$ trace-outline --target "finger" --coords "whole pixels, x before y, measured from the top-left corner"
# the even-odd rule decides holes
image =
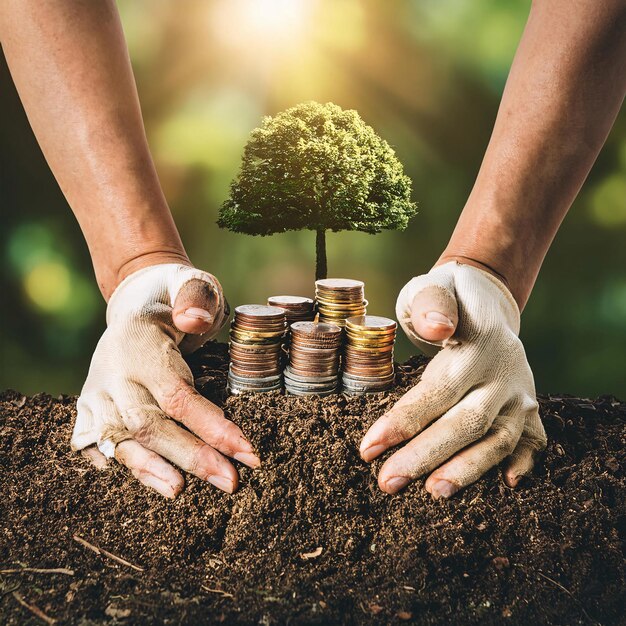
[[[520,440],[508,460],[503,473],[506,484],[510,487],[516,487],[520,481],[532,471],[539,453],[544,450],[547,444],[547,437],[537,409],[536,407],[526,414],[526,418],[523,431]]]
[[[100,452],[96,446],[91,446],[81,450],[81,455],[92,463],[92,465],[98,469],[105,469],[108,465],[109,462],[106,456]]]
[[[98,392],[82,393],[77,402],[77,416],[71,439],[71,446],[73,450],[81,450],[97,443],[101,453],[105,453],[101,446],[109,446],[111,454],[106,453],[105,456],[112,456],[113,447],[119,442],[130,437],[113,402],[108,394]]]
[[[174,323],[178,329],[186,333],[201,334],[208,332],[217,320],[222,317],[223,304],[220,295],[211,283],[195,278],[184,283],[177,295],[174,303],[172,315]]]
[[[447,339],[453,335],[458,324],[458,307],[456,297],[448,288],[440,285],[429,285],[417,293],[413,300],[411,310],[411,322],[418,335],[426,340],[435,342]]]
[[[378,481],[382,490],[394,494],[416,478],[431,471],[440,465],[461,449],[483,437],[495,418],[501,403],[496,404],[496,399],[489,389],[481,388],[470,393],[444,415],[388,459],[380,470]]]
[[[155,396],[159,404],[165,413],[180,422],[204,441],[224,454],[233,458],[253,468],[260,466],[261,462],[254,452],[252,445],[247,441],[239,427],[224,417],[223,410],[202,396],[190,385],[184,381],[180,380],[171,386],[169,391],[164,394],[156,390]]]
[[[238,475],[233,465],[211,447],[186,430],[179,427],[156,406],[144,405],[126,410],[121,414],[125,424],[134,439],[144,447],[169,460],[185,471],[189,472],[229,493],[233,493],[238,486]]]
[[[441,346],[443,342],[452,336],[457,325],[459,312],[456,298],[454,277],[447,264],[440,267],[433,268],[429,273],[414,278],[405,285],[399,294],[396,304],[396,313],[398,321],[411,341],[427,354],[434,355]]]
[[[172,499],[179,495],[184,486],[184,479],[179,472],[156,453],[145,448],[135,440],[129,439],[117,444],[115,451],[115,456],[118,461],[130,469],[133,475],[143,484],[154,489],[163,496]]]
[[[490,469],[499,463],[513,451],[520,437],[523,426],[523,417],[519,414],[517,418],[510,415],[500,415],[495,420],[489,432],[478,442],[469,446],[458,453],[450,460],[430,474],[425,484],[426,490],[436,499],[440,497],[448,498],[462,488],[474,482]]]
[[[448,370],[450,355],[442,352],[432,359],[425,371],[420,382],[401,397],[392,408],[372,425],[366,434],[360,446],[360,452],[363,459],[368,462],[374,459],[388,449],[416,435],[435,419],[443,414],[462,398],[471,383],[469,379],[461,382],[453,377],[452,372]]]

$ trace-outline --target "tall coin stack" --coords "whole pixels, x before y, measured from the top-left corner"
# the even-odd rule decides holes
[[[291,325],[291,337],[289,353],[289,365],[285,368],[284,375],[286,392],[293,395],[318,395],[325,396],[336,392],[339,381],[339,365],[342,342],[342,329],[337,325],[320,322],[296,322]]]
[[[286,314],[287,323],[291,324],[298,321],[309,321],[313,319],[315,314],[315,304],[314,300],[305,297],[284,295],[285,296],[273,296],[269,298],[267,304],[270,306],[279,307],[285,310]]]
[[[231,326],[229,350],[230,354],[230,365],[228,375],[228,390],[234,395],[246,392],[266,392],[282,389],[282,343],[286,330],[286,312],[281,308],[262,305],[244,305],[236,308],[234,319]]]
[[[343,360],[343,373],[342,380],[344,393],[355,395],[384,391],[392,385],[394,378],[393,353],[397,324],[394,320],[378,316],[364,315],[346,319],[346,342]]]
[[[367,302],[364,298],[364,282],[350,279],[323,279],[316,281],[316,298],[320,321],[344,326],[346,318],[365,315]]]

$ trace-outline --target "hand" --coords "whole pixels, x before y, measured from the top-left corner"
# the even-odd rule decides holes
[[[381,490],[394,494],[419,476],[432,472],[425,483],[426,489],[435,497],[448,497],[476,480],[492,467],[509,456],[503,476],[511,488],[532,469],[536,453],[546,447],[546,435],[538,413],[533,377],[519,336],[520,311],[507,288],[494,276],[472,266],[451,262],[435,268],[427,274],[412,279],[399,294],[396,310],[398,320],[413,343],[429,354],[440,350],[427,366],[419,383],[405,394],[389,411],[373,424],[363,439],[360,450],[364,460],[369,462],[389,448],[409,439],[409,443],[391,456],[382,466],[378,479]]]
[[[238,485],[238,474],[234,467],[220,452],[255,468],[261,463],[238,427],[224,417],[222,410],[201,396],[193,387],[193,377],[181,354],[195,350],[218,332],[228,318],[228,308],[219,283],[212,275],[184,265],[163,264],[145,268],[130,275],[117,288],[110,299],[107,310],[107,327],[95,350],[88,375],[77,404],[77,417],[71,442],[72,448],[77,451],[97,443],[87,454],[97,463],[106,462],[104,457],[114,457],[129,468],[137,479],[167,497],[174,498],[184,487],[183,477],[168,461],[231,494]]]

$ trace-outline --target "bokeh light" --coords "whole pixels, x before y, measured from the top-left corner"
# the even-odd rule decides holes
[[[599,183],[593,193],[590,208],[594,221],[601,226],[608,228],[626,226],[626,172],[620,172],[609,176]]]
[[[70,274],[66,266],[59,262],[50,261],[37,264],[27,273],[24,279],[24,288],[31,301],[40,309],[45,312],[58,312],[64,310],[69,304],[71,295]]]

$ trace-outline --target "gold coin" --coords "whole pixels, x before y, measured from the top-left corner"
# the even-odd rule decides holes
[[[277,336],[284,335],[287,330],[287,324],[281,327],[255,328],[244,327],[237,325],[233,324],[230,328],[231,331],[235,331],[241,334],[251,335],[266,336]]]
[[[359,354],[370,354],[374,355],[379,354],[389,354],[393,353],[394,345],[382,347],[356,346],[350,346],[346,347],[345,354],[348,355],[351,353],[358,355]]]
[[[345,346],[346,350],[350,348],[370,348],[374,349],[379,348],[392,348],[395,344],[395,340],[385,342],[364,340],[350,339],[346,341]]]
[[[350,374],[354,374],[358,376],[389,376],[393,370],[393,365],[389,365],[384,367],[361,367],[355,366],[345,367],[344,371]]]
[[[370,315],[363,315],[365,316],[353,317],[347,320],[347,325],[351,328],[360,331],[376,331],[395,330],[397,327],[397,323],[391,319],[383,317]]]

